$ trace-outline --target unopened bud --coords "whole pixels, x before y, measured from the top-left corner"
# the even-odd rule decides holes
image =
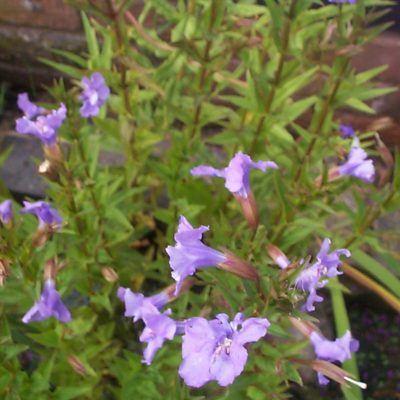
[[[248,279],[255,281],[259,281],[260,277],[258,271],[248,262],[241,259],[228,251],[224,251],[224,255],[226,256],[226,260],[217,265],[222,269],[235,274],[243,278]]]
[[[259,218],[257,205],[254,196],[251,190],[246,198],[236,195],[235,196],[235,197],[239,203],[242,209],[243,214],[245,217],[250,227],[254,230],[256,230],[258,226],[259,222]]]
[[[41,163],[38,168],[38,172],[40,175],[45,177],[49,179],[50,181],[57,182],[59,181],[59,175],[57,165],[47,159]]]
[[[10,274],[9,267],[9,263],[8,261],[4,259],[0,259],[0,287],[4,286],[5,281]]]
[[[187,291],[192,287],[195,282],[195,278],[186,278],[182,283],[180,287],[179,294],[175,295],[176,288],[176,284],[173,284],[169,286],[165,289],[163,291],[168,297],[168,302],[170,302],[176,299],[182,294]]]
[[[283,252],[277,247],[271,244],[267,244],[267,251],[272,260],[274,261],[276,265],[278,265],[281,269],[285,269],[290,265],[290,261],[289,260]]]
[[[348,386],[347,382],[354,384],[359,387],[363,389],[367,389],[367,385],[363,382],[359,382],[351,378],[352,375],[343,369],[339,367],[332,363],[326,361],[320,360],[313,360],[310,364],[313,369],[317,372],[322,374],[327,377],[343,385]]]
[[[46,160],[50,162],[55,165],[58,164],[62,164],[63,162],[63,154],[61,148],[58,143],[48,146],[43,146],[43,148]]]
[[[334,181],[340,178],[341,176],[340,172],[339,171],[339,167],[337,166],[334,167],[329,169],[327,177],[327,181],[330,182]],[[321,175],[317,177],[314,182],[316,186],[320,187],[322,182],[323,177]]]
[[[308,337],[315,331],[318,331],[318,328],[313,324],[311,322],[299,319],[300,318],[289,317],[289,320],[295,329],[297,330],[305,336]]]
[[[104,278],[107,282],[112,282],[110,283],[116,282],[119,278],[118,274],[117,273],[113,268],[109,267],[103,267],[101,270],[101,272]]]
[[[74,370],[74,371],[83,376],[86,375],[87,371],[85,367],[77,356],[73,355],[72,355],[68,357],[68,362]]]
[[[39,228],[34,235],[32,239],[32,246],[35,247],[40,247],[44,245],[50,238],[52,234],[46,227],[42,228]]]

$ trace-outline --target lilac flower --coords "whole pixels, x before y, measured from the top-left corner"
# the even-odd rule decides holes
[[[40,139],[44,145],[51,146],[55,144],[57,131],[60,127],[66,117],[66,113],[67,111],[65,105],[61,103],[59,109],[48,111],[31,103],[26,93],[21,93],[18,98],[18,106],[25,115],[21,118],[17,119],[16,124],[16,129],[18,133],[32,135]]]
[[[352,126],[348,125],[341,124],[340,126],[341,136],[344,138],[350,138],[355,136],[355,132]]]
[[[39,229],[48,226],[56,229],[60,228],[63,220],[57,210],[53,208],[47,203],[43,201],[39,201],[32,203],[25,201],[23,201],[24,207],[20,212],[25,214],[27,213],[35,215],[39,221]]]
[[[250,181],[249,177],[251,169],[258,169],[264,172],[269,168],[276,169],[279,167],[273,161],[263,161],[253,162],[249,156],[239,151],[230,162],[227,168],[221,169],[216,169],[210,166],[201,165],[196,167],[191,170],[191,174],[195,176],[213,176],[220,177],[225,179],[225,187],[235,195],[245,199],[248,197],[251,191],[250,186]]]
[[[236,377],[241,374],[247,361],[248,354],[244,345],[251,342],[255,342],[265,335],[270,324],[267,319],[259,318],[250,318],[245,320],[242,314],[238,313],[230,323],[227,314],[220,314],[214,319],[210,321],[200,317],[192,318],[186,321],[182,347],[183,360],[179,370],[180,375],[188,386],[195,387],[200,387],[212,380],[216,380],[220,386],[226,386],[232,383]]]
[[[351,252],[347,249],[338,249],[333,251],[329,253],[331,243],[331,239],[325,238],[322,244],[319,252],[316,257],[319,263],[325,267],[323,273],[326,277],[331,278],[342,274],[342,272],[337,269],[342,265],[342,261],[340,260],[340,256],[351,257]]]
[[[174,237],[176,242],[176,246],[167,246],[166,251],[170,258],[170,264],[172,271],[172,277],[177,282],[176,286],[175,295],[179,292],[183,282],[186,277],[194,274],[197,269],[213,266],[227,261],[227,258],[224,254],[205,245],[201,241],[203,233],[210,229],[204,225],[194,229],[183,215],[180,218],[178,229]]]
[[[154,295],[150,297],[146,297],[140,293],[134,293],[128,288],[119,287],[117,295],[121,301],[125,302],[125,317],[133,317],[133,321],[135,322],[143,318],[144,313],[147,315],[152,314],[159,314],[159,310],[161,310],[170,300],[167,294],[164,292]]]
[[[45,281],[44,288],[39,301],[35,303],[33,307],[26,313],[22,319],[23,323],[29,323],[33,321],[41,321],[51,317],[54,317],[60,321],[65,323],[71,321],[71,315],[69,311],[63,303],[58,292],[55,287],[55,283],[51,278]]]
[[[323,301],[323,298],[316,293],[317,289],[324,287],[328,281],[327,279],[321,280],[321,278],[331,278],[341,274],[342,273],[338,269],[342,264],[340,256],[350,257],[351,254],[349,250],[345,249],[339,249],[329,253],[331,241],[326,238],[323,242],[320,250],[316,258],[316,262],[310,266],[306,267],[298,276],[296,280],[296,287],[309,293],[306,303],[303,308],[309,312],[314,311],[315,310],[314,303]]]
[[[372,183],[374,179],[375,171],[374,165],[372,159],[367,159],[368,155],[363,149],[357,146],[353,146],[349,154],[347,162],[339,167],[339,173],[342,175],[353,176],[362,180],[368,183]]]
[[[350,331],[347,331],[341,338],[337,338],[334,342],[327,339],[320,334],[314,331],[310,336],[310,340],[314,348],[317,358],[324,361],[335,362],[343,362],[351,358],[351,353],[357,351],[359,347],[359,342],[352,338]],[[318,380],[321,385],[325,385],[330,382],[322,373],[318,373]]]
[[[0,204],[0,220],[2,224],[6,225],[10,223],[13,217],[12,207],[12,203],[11,200],[6,200],[1,203]]]
[[[106,84],[103,76],[100,73],[96,72],[89,77],[84,77],[81,82],[83,89],[80,99],[82,101],[82,105],[80,109],[80,113],[82,117],[86,118],[95,116],[99,114],[100,109],[110,95],[110,90]]]
[[[161,348],[165,340],[172,340],[177,332],[177,323],[172,319],[168,317],[170,310],[166,310],[163,314],[156,310],[156,312],[150,311],[149,313],[145,312],[142,317],[145,324],[145,327],[139,339],[139,340],[148,344],[144,351],[143,358],[143,362],[148,365],[150,365],[156,352]]]

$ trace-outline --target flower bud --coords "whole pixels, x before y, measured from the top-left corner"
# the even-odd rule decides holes
[[[74,370],[76,372],[80,375],[85,376],[87,372],[85,367],[77,356],[73,355],[72,355],[68,357],[68,362]]]
[[[313,324],[311,322],[299,319],[300,318],[289,317],[289,320],[295,329],[299,331],[302,334],[307,337],[309,337],[313,332],[318,330],[316,326]]]
[[[226,260],[218,264],[218,267],[222,269],[235,274],[243,278],[252,280],[257,281],[260,279],[258,271],[249,263],[241,259],[228,251],[223,252],[226,258]]]
[[[43,176],[49,179],[50,181],[57,182],[59,181],[59,173],[57,168],[57,164],[52,163],[52,162],[47,159],[46,159],[39,165],[38,169],[38,173],[42,176]]]
[[[0,259],[0,287],[4,286],[5,281],[10,274],[9,265],[9,264],[8,260],[4,259]]]
[[[51,145],[47,145],[43,146],[43,150],[45,155],[46,160],[47,160],[54,165],[61,164],[62,164],[64,159],[61,147],[58,143],[55,143]]]
[[[235,196],[241,207],[243,214],[247,221],[249,225],[253,230],[257,229],[259,222],[259,217],[257,205],[252,191],[251,190],[246,198],[236,195]]]
[[[363,389],[367,389],[367,385],[363,382],[359,382],[351,378],[352,375],[343,369],[330,362],[321,360],[313,360],[310,364],[313,369],[317,372],[343,385],[348,386],[347,382],[354,384],[359,387]]]
[[[276,265],[278,265],[281,269],[285,269],[290,265],[290,261],[289,260],[283,252],[277,247],[271,244],[267,244],[267,251],[272,260],[274,261]]]
[[[101,270],[101,272],[103,276],[106,281],[111,283],[115,282],[119,279],[119,275],[117,273],[113,268],[109,267],[103,267]]]

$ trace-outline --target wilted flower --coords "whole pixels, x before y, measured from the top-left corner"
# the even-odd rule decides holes
[[[16,131],[21,134],[27,134],[32,135],[40,139],[44,145],[51,146],[55,144],[57,131],[60,127],[66,117],[66,113],[67,111],[65,105],[61,103],[58,109],[49,111],[37,106],[30,102],[27,94],[23,93],[18,96],[18,105],[25,115],[21,118],[17,119],[16,124]]]
[[[258,212],[256,203],[250,187],[250,171],[253,169],[258,169],[264,172],[269,168],[274,169],[278,168],[277,164],[271,161],[263,161],[253,162],[250,156],[241,152],[238,152],[229,163],[228,167],[221,169],[216,169],[210,166],[202,165],[196,167],[191,170],[191,174],[195,176],[213,176],[220,177],[225,179],[225,186],[237,199],[250,226],[254,229],[258,226]]]
[[[349,154],[347,162],[339,167],[339,174],[342,175],[352,176],[360,179],[368,183],[372,183],[374,179],[375,171],[374,165],[372,159],[367,159],[368,155],[361,147],[357,146],[353,146]]]
[[[197,269],[214,266],[224,262],[228,259],[223,253],[205,245],[201,241],[203,233],[210,229],[204,225],[194,229],[183,215],[180,218],[178,229],[174,237],[176,242],[176,246],[167,246],[166,251],[170,258],[170,264],[172,271],[172,277],[177,282],[175,294],[178,293],[185,278],[195,273]]]
[[[236,377],[241,374],[247,361],[248,354],[244,345],[251,342],[256,342],[265,335],[270,324],[266,318],[246,318],[239,312],[230,323],[227,314],[220,314],[214,319],[210,321],[200,317],[190,318],[185,325],[185,333],[183,337],[182,352],[183,360],[178,372],[188,386],[200,387],[212,380],[216,380],[220,386],[226,386],[232,383]]]
[[[310,312],[315,310],[314,303],[323,301],[323,298],[316,293],[317,289],[324,287],[328,281],[327,279],[321,281],[321,278],[331,278],[342,273],[338,269],[342,263],[340,259],[340,256],[350,257],[351,253],[346,249],[339,249],[329,253],[331,241],[329,239],[325,239],[322,244],[319,252],[317,255],[315,263],[303,269],[298,276],[296,280],[296,287],[309,293],[304,309]]]
[[[318,359],[331,362],[343,362],[351,358],[353,352],[357,351],[359,347],[359,342],[352,338],[350,331],[348,331],[340,338],[338,338],[334,341],[330,341],[320,334],[314,331],[310,336],[310,340],[314,348],[315,353]],[[327,384],[329,381],[320,371],[318,374],[319,383],[323,385]]]
[[[350,138],[355,136],[355,132],[352,126],[348,125],[341,124],[340,127],[341,136],[344,138]]]
[[[44,284],[44,288],[39,301],[35,303],[33,307],[26,313],[22,319],[23,323],[29,323],[35,321],[41,321],[49,318],[54,317],[60,321],[65,323],[71,321],[71,315],[69,311],[63,303],[59,294],[55,287],[55,282],[51,279],[47,279]]]
[[[20,212],[25,214],[27,213],[35,215],[39,221],[39,229],[48,226],[53,229],[57,229],[61,227],[63,220],[57,210],[53,208],[47,203],[43,201],[39,201],[32,203],[25,201],[23,201],[24,207]]]
[[[174,337],[177,330],[177,323],[172,319],[168,317],[170,310],[165,311],[164,313],[156,312],[149,312],[148,314],[146,309],[142,317],[145,324],[145,327],[139,339],[142,342],[148,343],[143,355],[143,362],[148,365],[150,365],[156,352],[161,348],[165,340],[172,340]]]
[[[4,200],[0,205],[0,220],[2,224],[6,225],[10,223],[13,217],[12,207],[12,203],[11,200]]]
[[[129,288],[120,287],[117,292],[118,298],[125,303],[125,317],[133,317],[133,321],[135,322],[143,318],[143,314],[158,314],[161,309],[171,300],[166,292],[161,292],[157,294],[150,297],[146,297],[140,293],[136,293],[132,292]]]
[[[81,116],[85,118],[92,117],[98,115],[100,109],[110,95],[110,91],[105,81],[103,76],[99,72],[95,72],[89,77],[84,77],[81,82],[83,87],[83,91],[80,97],[82,104],[80,111]]]

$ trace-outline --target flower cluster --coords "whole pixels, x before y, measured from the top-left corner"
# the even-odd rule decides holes
[[[316,261],[302,270],[296,279],[295,283],[297,288],[309,293],[305,304],[303,307],[306,311],[310,312],[315,310],[314,302],[320,302],[324,299],[317,294],[317,289],[324,287],[327,283],[328,279],[342,274],[342,272],[338,269],[342,264],[340,256],[350,257],[351,254],[349,250],[345,249],[339,249],[329,253],[331,241],[327,238],[323,242],[320,250],[316,257]]]
[[[27,93],[21,93],[18,97],[18,107],[25,114],[16,121],[16,131],[21,134],[35,136],[47,147],[51,147],[55,145],[57,141],[57,132],[63,123],[67,115],[67,109],[62,102],[58,109],[48,110],[31,102]],[[82,103],[80,110],[81,115],[86,118],[98,115],[100,109],[106,101],[110,94],[110,90],[106,84],[103,76],[100,73],[96,72],[89,77],[83,77],[81,83],[83,90],[80,99]]]

